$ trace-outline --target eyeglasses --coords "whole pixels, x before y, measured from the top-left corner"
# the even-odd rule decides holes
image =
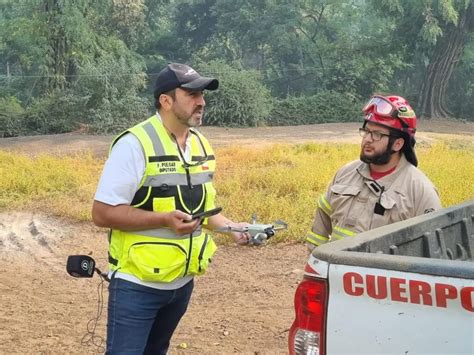
[[[386,134],[378,131],[371,131],[365,128],[359,128],[359,133],[361,137],[365,138],[369,135],[370,135],[373,141],[379,141],[384,137],[391,137],[391,135],[390,134]]]
[[[174,139],[177,145],[178,151],[178,152],[183,163],[183,167],[186,169],[202,165],[206,162],[208,161],[209,157],[206,151],[203,143],[201,139],[197,133],[192,130],[189,131],[196,136],[201,146],[204,156],[198,157],[193,157],[193,160],[196,159],[196,161],[191,163],[186,161],[186,160],[177,140],[175,135],[171,133],[172,138]]]

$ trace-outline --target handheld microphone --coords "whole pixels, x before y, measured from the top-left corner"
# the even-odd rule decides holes
[[[93,277],[94,271],[96,270],[95,263],[94,259],[89,256],[85,255],[72,255],[68,256],[66,269],[69,275],[78,278],[89,278]]]
[[[94,259],[87,255],[70,255],[67,259],[66,269],[68,274],[76,278],[92,278],[94,273],[97,272],[101,278],[98,288],[98,301],[97,316],[89,321],[87,324],[87,332],[82,339],[81,344],[84,345],[96,347],[98,352],[104,352],[105,350],[102,345],[103,343],[101,336],[95,334],[98,322],[102,313],[103,305],[103,286],[104,280],[109,282],[107,275],[101,273],[99,269],[95,267],[96,264]]]

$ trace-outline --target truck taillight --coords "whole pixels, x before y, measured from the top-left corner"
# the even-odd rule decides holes
[[[325,354],[326,313],[327,305],[327,284],[326,280],[317,279],[306,277],[299,285],[296,291],[294,300],[295,308],[295,320],[290,330],[289,337],[289,350],[290,354],[322,355]]]

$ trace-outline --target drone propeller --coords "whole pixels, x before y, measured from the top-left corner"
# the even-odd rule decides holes
[[[256,224],[257,220],[257,216],[256,213],[253,213],[251,218],[251,222],[249,223],[253,224]]]
[[[278,220],[274,222],[274,224],[273,229],[278,230],[286,230],[288,228],[288,224],[285,222],[281,220]]]

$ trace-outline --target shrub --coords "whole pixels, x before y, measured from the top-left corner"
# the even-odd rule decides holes
[[[361,100],[351,94],[344,94],[328,90],[325,90],[311,96],[290,97],[282,100],[276,101],[268,120],[268,125],[292,125],[311,124],[333,122],[355,121],[360,119],[360,110],[362,106]]]
[[[79,127],[80,120],[77,113],[84,102],[72,93],[67,91],[65,92],[59,90],[46,96],[37,99],[26,109],[24,121],[25,134],[31,135],[34,134],[52,134],[69,132],[74,130]]]
[[[246,126],[255,126],[264,125],[270,111],[272,103],[269,90],[263,85],[259,73],[253,70],[236,69],[222,62],[214,61],[207,64],[201,64],[198,69],[202,75],[211,75],[217,77],[220,83],[219,89],[215,91],[206,92],[206,111],[205,124],[233,127]]]
[[[148,118],[151,114],[148,109],[149,103],[147,99],[134,95],[130,95],[126,96],[108,99],[103,97],[102,104],[95,108],[89,110],[89,114],[91,121],[90,130],[102,134],[113,134],[121,132],[135,125],[135,124]]]
[[[0,107],[2,107],[2,111],[0,113],[0,137],[12,137],[16,136],[21,135],[24,130],[24,126],[22,122],[24,111],[18,99],[12,96],[0,98]]]

